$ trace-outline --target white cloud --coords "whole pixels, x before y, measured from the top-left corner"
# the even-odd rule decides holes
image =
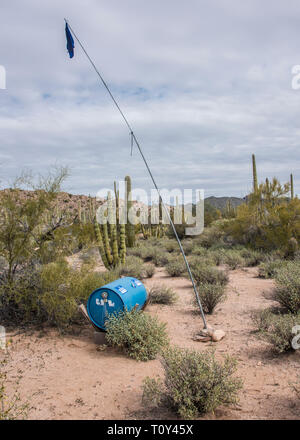
[[[178,0],[143,2],[136,0],[84,1],[56,0],[42,5],[38,0],[18,2],[18,15],[14,1],[2,5],[0,37],[4,43],[0,62],[7,70],[7,90],[0,90],[1,173],[5,181],[17,174],[23,166],[43,173],[53,163],[69,164],[73,172],[66,189],[79,193],[96,193],[99,188],[112,185],[114,179],[121,179],[127,174],[132,175],[136,186],[151,187],[151,182],[136,150],[131,159],[128,131],[76,42],[74,59],[70,60],[66,50],[63,16],[67,16],[110,86],[135,130],[159,184],[164,187],[204,188],[207,195],[244,195],[251,187],[251,154],[256,153],[260,178],[275,175],[286,182],[290,172],[294,173],[296,192],[300,190],[297,178],[300,170],[299,149],[299,108],[300,92],[291,89],[291,66],[300,63],[298,42],[300,7],[296,2],[290,1],[288,9],[286,4],[254,1],[243,4],[228,0],[207,1],[191,0],[188,7]]]

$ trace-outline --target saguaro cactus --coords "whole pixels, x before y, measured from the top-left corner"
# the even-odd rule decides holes
[[[253,191],[256,192],[257,192],[258,186],[257,176],[256,161],[255,156],[256,155],[252,154],[252,161],[253,177]]]
[[[294,199],[294,187],[293,178],[293,174],[290,174],[290,187],[291,199]]]
[[[127,216],[126,229],[127,243],[128,247],[134,247],[135,243],[135,225],[130,222],[129,219],[129,215],[131,207],[133,206],[132,199],[131,179],[129,175],[125,177],[126,189],[126,198],[125,202],[127,205]]]

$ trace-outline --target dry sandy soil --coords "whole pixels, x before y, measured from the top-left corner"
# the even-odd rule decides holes
[[[35,332],[13,336],[8,357],[8,389],[11,394],[18,380],[18,391],[23,401],[28,401],[30,406],[28,419],[164,419],[176,419],[175,415],[166,411],[152,412],[141,406],[141,385],[144,377],[162,375],[162,371],[158,360],[143,363],[128,358],[110,347],[102,351],[98,350],[93,341],[93,330],[87,325],[77,336],[59,336],[55,331]],[[273,285],[272,280],[258,279],[255,267],[243,270],[231,271],[226,301],[217,308],[214,315],[208,317],[209,325],[226,330],[226,337],[218,343],[201,343],[192,340],[193,335],[202,328],[200,316],[193,313],[191,284],[184,278],[169,278],[163,269],[157,269],[154,277],[145,282],[147,287],[157,283],[163,283],[174,288],[178,294],[179,300],[175,306],[148,305],[146,312],[156,316],[166,323],[171,342],[179,346],[205,350],[214,347],[218,358],[227,353],[235,356],[238,360],[238,375],[243,379],[244,387],[240,394],[240,403],[236,406],[218,409],[214,415],[206,415],[205,419],[300,419],[300,404],[290,384],[295,381],[300,372],[300,351],[277,357],[273,355],[268,344],[256,338],[250,312],[273,305],[270,295]]]

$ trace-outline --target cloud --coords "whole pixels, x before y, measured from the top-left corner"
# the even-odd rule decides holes
[[[151,181],[137,150],[130,157],[130,137],[127,129],[76,41],[74,58],[69,60],[66,48],[63,17],[67,17],[106,80],[135,131],[159,185],[168,188],[204,188],[206,195],[225,195],[242,196],[251,189],[251,154],[256,153],[259,178],[276,176],[287,182],[290,172],[294,173],[296,192],[300,193],[299,128],[299,108],[300,92],[292,89],[291,67],[300,62],[298,43],[300,11],[297,1],[286,4],[254,1],[239,5],[234,0],[189,1],[189,7],[178,0],[143,2],[137,0],[75,1],[53,1],[42,5],[36,0],[18,2],[18,15],[13,1],[2,6],[0,33],[1,41],[5,41],[0,58],[0,64],[6,67],[7,90],[0,90],[1,175],[3,183],[17,175],[22,168],[30,168],[37,172],[46,172],[52,163],[69,165],[72,172],[65,189],[76,193],[95,194],[102,187],[111,187],[114,181],[130,174],[136,187],[151,188]]]

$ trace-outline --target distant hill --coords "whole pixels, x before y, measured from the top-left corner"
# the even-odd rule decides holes
[[[226,208],[226,204],[230,199],[232,206],[236,207],[240,205],[246,201],[242,198],[234,197],[217,197],[211,196],[206,198],[205,197],[205,202],[207,202],[212,206],[216,208],[216,209],[223,210]]]
[[[81,209],[88,209],[91,202],[96,204],[96,208],[104,203],[104,198],[98,199],[97,202],[95,197],[91,197],[84,195],[76,195],[65,192],[60,192],[57,199],[60,209],[67,209],[71,211],[77,211],[80,202]],[[225,209],[227,201],[231,199],[231,202],[234,207],[238,206],[244,202],[243,198],[231,197],[216,197],[213,196],[205,198],[205,202],[216,208],[221,210]],[[36,191],[25,190],[21,190],[21,197],[25,199],[34,197]],[[133,199],[133,204],[141,207],[145,205],[142,203]],[[0,199],[1,197],[1,193],[8,191],[8,189],[3,189],[5,190],[0,190]],[[120,204],[125,203],[121,198]],[[185,206],[189,206],[192,204],[188,204]]]

